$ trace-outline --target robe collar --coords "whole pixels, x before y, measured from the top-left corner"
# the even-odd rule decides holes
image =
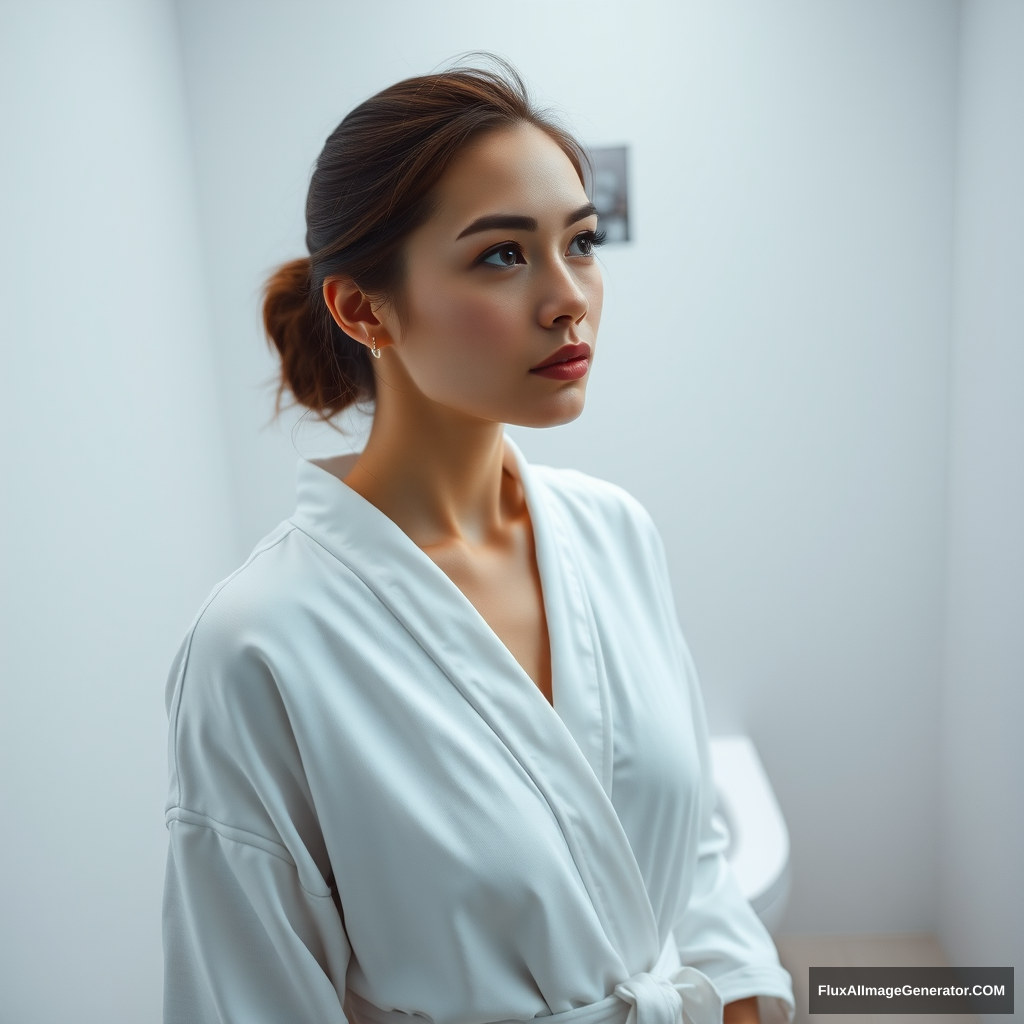
[[[619,953],[628,974],[649,969],[661,951],[657,923],[635,857],[611,801],[613,724],[603,659],[569,521],[544,481],[506,434],[506,468],[521,480],[532,524],[551,647],[553,707],[460,589],[396,524],[334,474],[346,475],[358,455],[318,463],[301,460],[298,467],[298,509],[290,521],[344,563],[380,600],[490,726],[532,779],[553,811],[606,934]]]

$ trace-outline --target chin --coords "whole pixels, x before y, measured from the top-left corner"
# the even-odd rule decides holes
[[[504,421],[513,425],[536,428],[555,427],[574,421],[582,414],[585,404],[585,391],[581,388],[572,388],[553,396],[540,406],[528,410],[522,410],[519,415],[507,417]]]

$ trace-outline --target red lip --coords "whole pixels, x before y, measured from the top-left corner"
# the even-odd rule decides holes
[[[565,345],[544,361],[531,368],[531,372],[542,370],[552,366],[555,364],[584,359],[589,360],[591,353],[591,347],[585,343]]]

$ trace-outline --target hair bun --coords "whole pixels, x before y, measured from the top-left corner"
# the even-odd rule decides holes
[[[308,256],[287,262],[278,268],[266,282],[263,300],[263,317],[265,329],[269,339],[273,341],[284,360],[288,350],[300,339],[294,333],[309,319],[310,263]]]
[[[263,323],[268,338],[277,349],[281,362],[281,376],[276,405],[279,412],[284,391],[288,389],[299,403],[309,405],[308,399],[315,399],[315,379],[311,374],[311,355],[321,348],[316,343],[317,332],[310,305],[310,261],[307,256],[284,263],[266,281],[263,298]]]

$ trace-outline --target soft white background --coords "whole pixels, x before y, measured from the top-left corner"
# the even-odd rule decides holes
[[[1019,791],[1024,770],[1024,183],[1024,3],[1014,0],[892,0],[516,3],[302,0],[0,2],[0,329],[3,341],[0,684],[0,1023],[157,1021],[160,1001],[159,902],[163,857],[164,671],[200,600],[291,507],[296,454],[345,449],[345,440],[295,422],[271,423],[273,362],[258,329],[258,293],[267,270],[302,251],[302,210],[309,171],[327,133],[353,104],[400,77],[425,72],[464,49],[492,49],[509,57],[588,142],[630,145],[635,244],[605,250],[607,306],[586,414],[576,424],[550,432],[514,431],[530,458],[584,469],[624,485],[649,507],[666,538],[681,619],[702,673],[713,729],[753,735],[792,830],[794,886],[787,932],[938,931],[955,962],[1024,966],[1024,825]]]

